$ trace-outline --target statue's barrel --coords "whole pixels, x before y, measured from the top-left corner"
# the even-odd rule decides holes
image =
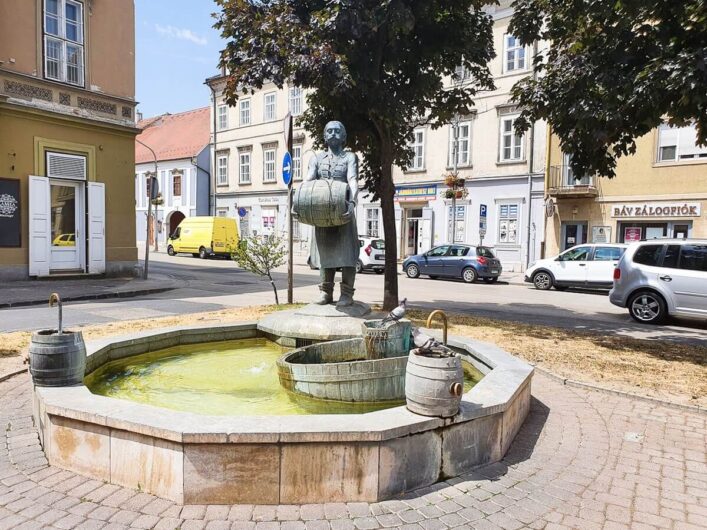
[[[346,182],[328,179],[320,179],[305,182],[295,191],[293,199],[293,211],[298,215],[300,223],[321,227],[329,227],[338,226],[348,223],[351,218],[344,216],[348,209],[347,203],[350,199],[350,188]]]

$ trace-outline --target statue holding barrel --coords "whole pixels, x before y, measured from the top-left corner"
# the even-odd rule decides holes
[[[333,302],[334,279],[337,267],[342,270],[341,294],[336,307],[350,306],[354,303],[353,296],[356,271],[355,267],[359,252],[359,243],[355,211],[358,192],[358,160],[354,153],[344,150],[346,131],[342,122],[332,121],[325,126],[323,137],[328,150],[316,154],[310,161],[305,182],[296,190],[293,202],[293,214],[300,222],[315,226],[310,249],[310,265],[320,268],[320,297],[316,303],[325,305]]]

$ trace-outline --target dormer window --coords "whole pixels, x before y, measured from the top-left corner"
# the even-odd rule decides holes
[[[44,78],[79,86],[84,86],[84,42],[83,3],[72,0],[44,0]]]

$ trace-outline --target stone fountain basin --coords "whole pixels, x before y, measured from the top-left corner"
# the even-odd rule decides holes
[[[34,389],[34,417],[49,464],[99,480],[150,493],[184,504],[291,504],[328,502],[379,501],[468,472],[475,467],[502,459],[529,411],[533,368],[493,345],[453,336],[448,342],[486,376],[463,397],[458,415],[445,419],[418,416],[402,406],[365,414],[243,417],[208,416],[169,410],[92,394],[85,386]],[[255,321],[244,324],[161,329],[87,343],[87,374],[108,361],[173,346],[263,336]]]
[[[280,384],[291,392],[319,399],[350,402],[401,401],[405,399],[405,377],[408,354],[401,352],[399,356],[380,359],[366,359],[366,349],[363,337],[320,343],[300,348],[285,354],[277,361]]]

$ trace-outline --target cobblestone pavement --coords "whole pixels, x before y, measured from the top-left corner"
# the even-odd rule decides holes
[[[114,529],[127,528],[188,529],[327,530],[390,528],[421,529],[467,528],[641,528],[704,529],[707,525],[707,415],[689,412],[619,396],[570,388],[540,374],[534,376],[532,411],[503,462],[483,467],[467,475],[414,492],[402,498],[378,503],[341,503],[269,506],[181,506],[154,496],[92,480],[47,465],[31,417],[31,390],[28,376],[24,373],[0,384],[0,528]]]

